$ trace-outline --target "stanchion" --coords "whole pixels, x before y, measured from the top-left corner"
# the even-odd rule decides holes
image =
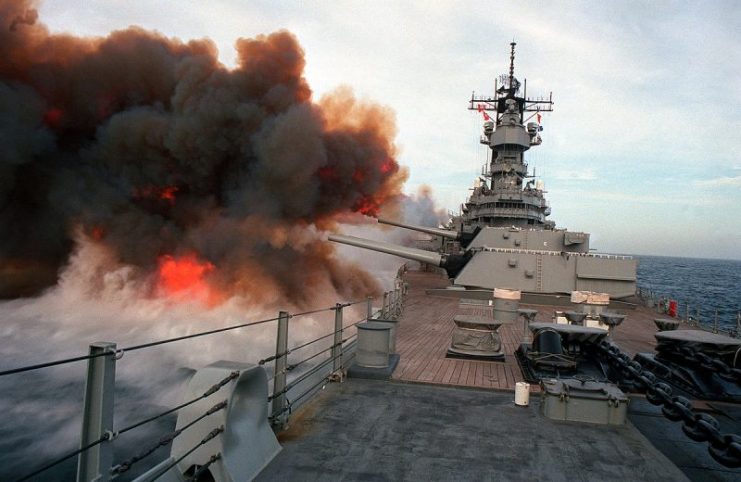
[[[98,342],[89,345],[89,354],[97,357],[89,359],[84,397],[82,430],[80,448],[85,447],[98,440],[106,433],[112,433],[113,427],[116,352],[116,344],[109,342]],[[110,481],[110,470],[113,460],[112,446],[109,439],[81,453],[78,459],[77,481]],[[107,352],[112,354],[108,356],[99,356]]]

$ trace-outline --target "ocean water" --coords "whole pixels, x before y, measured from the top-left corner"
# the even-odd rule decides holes
[[[636,256],[639,261],[637,277],[639,287],[645,290],[650,290],[656,298],[663,296],[678,301],[678,314],[684,319],[689,306],[689,315],[706,325],[713,325],[717,313],[719,327],[732,328],[736,327],[736,318],[741,308],[741,260],[729,260],[651,256]]]

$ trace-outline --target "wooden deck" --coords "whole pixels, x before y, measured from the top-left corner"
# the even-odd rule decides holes
[[[405,276],[409,284],[409,291],[404,303],[404,309],[398,324],[396,346],[400,359],[392,379],[410,382],[507,390],[514,390],[516,381],[524,381],[513,353],[524,338],[524,328],[522,319],[502,325],[499,331],[505,356],[504,362],[446,358],[454,326],[453,317],[457,314],[478,314],[476,307],[466,307],[469,313],[461,313],[458,299],[427,295],[424,290],[448,286],[448,279],[432,272],[408,271]],[[631,354],[641,351],[652,351],[654,344],[653,334],[657,331],[652,320],[657,316],[647,309],[641,309],[624,311],[628,316],[613,337],[623,350]],[[528,305],[521,304],[521,308],[531,308],[539,310],[535,321],[551,322],[554,310],[572,309],[567,307]],[[538,390],[531,386],[531,390]]]

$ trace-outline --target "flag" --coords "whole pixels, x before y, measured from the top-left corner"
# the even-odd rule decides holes
[[[542,118],[540,114],[538,113],[536,115],[537,117],[537,121],[539,125],[541,122],[541,118]]]
[[[485,121],[489,121],[491,119],[489,115],[486,113],[485,108],[483,104],[477,104],[477,108],[478,112],[482,113],[483,116]]]

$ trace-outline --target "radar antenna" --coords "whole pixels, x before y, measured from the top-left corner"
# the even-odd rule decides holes
[[[509,85],[510,89],[512,89],[514,85],[514,68],[515,50],[516,42],[512,41],[510,45],[511,45],[510,65],[509,74]]]
[[[551,112],[553,108],[552,93],[547,96],[540,96],[536,98],[527,97],[527,83],[525,78],[525,90],[520,96],[519,92],[521,85],[520,81],[514,76],[515,44],[514,38],[511,44],[509,72],[495,78],[495,90],[494,95],[482,96],[473,92],[470,100],[468,109],[480,112],[491,112],[496,113],[496,122],[507,109],[507,99],[515,99],[521,117],[526,113],[534,113]]]

